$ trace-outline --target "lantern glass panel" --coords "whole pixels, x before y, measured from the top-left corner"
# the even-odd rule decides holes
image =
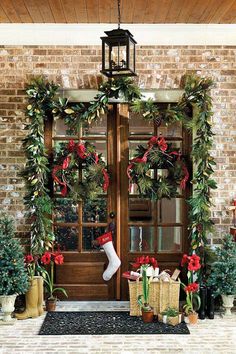
[[[129,69],[134,72],[135,70],[134,56],[135,50],[135,45],[131,40],[130,42],[130,46],[129,61]]]
[[[109,45],[106,43],[105,44],[105,56],[104,60],[105,58],[105,62],[104,65],[105,63],[105,68],[106,70],[110,69],[110,61],[109,57],[110,49]]]

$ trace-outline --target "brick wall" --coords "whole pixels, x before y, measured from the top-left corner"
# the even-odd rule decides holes
[[[15,216],[17,223],[17,229],[21,236],[25,235],[25,224],[22,199],[24,194],[24,188],[21,178],[17,175],[24,163],[24,157],[21,147],[21,140],[25,134],[23,130],[25,119],[23,111],[25,103],[24,88],[30,77],[42,74],[58,83],[64,88],[96,88],[101,80],[100,72],[101,52],[100,47],[92,46],[24,46],[16,47],[3,45],[0,49],[0,184],[0,197],[1,209],[6,209]],[[225,208],[236,195],[236,63],[236,47],[209,46],[138,46],[137,51],[137,63],[138,83],[141,88],[178,88],[181,76],[187,72],[195,72],[203,76],[210,76],[216,81],[216,86],[212,91],[214,102],[214,113],[213,120],[215,136],[213,154],[217,163],[215,178],[218,183],[218,190],[213,193],[213,201],[215,205],[212,209],[212,216],[216,224],[216,231],[208,237],[212,243],[218,243],[223,231],[228,230],[231,220]]]

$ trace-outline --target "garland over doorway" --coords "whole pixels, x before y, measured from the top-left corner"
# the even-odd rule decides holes
[[[51,247],[55,237],[52,232],[50,215],[52,210],[52,202],[47,188],[49,175],[51,170],[44,144],[44,121],[50,116],[63,119],[71,133],[76,134],[82,126],[88,125],[95,121],[103,114],[108,111],[108,103],[110,98],[123,98],[125,102],[129,103],[132,110],[141,114],[147,121],[154,121],[158,126],[162,122],[169,124],[179,121],[188,129],[193,132],[192,159],[194,166],[194,174],[191,182],[193,186],[193,195],[188,201],[190,206],[189,221],[190,238],[192,251],[199,252],[200,248],[206,243],[207,235],[213,224],[210,217],[210,190],[217,188],[212,176],[214,170],[215,162],[210,153],[213,134],[210,121],[212,114],[212,99],[209,92],[213,84],[212,80],[208,78],[201,78],[197,76],[185,76],[182,81],[184,93],[177,104],[166,109],[160,109],[157,104],[150,99],[146,101],[142,100],[141,91],[131,78],[121,78],[107,81],[100,87],[100,91],[88,107],[81,103],[71,106],[67,99],[56,96],[58,85],[40,78],[34,79],[29,85],[26,91],[29,101],[26,113],[30,121],[26,126],[28,133],[23,142],[27,160],[25,169],[22,174],[26,182],[27,193],[24,200],[31,219],[31,245],[33,253],[38,254]]]

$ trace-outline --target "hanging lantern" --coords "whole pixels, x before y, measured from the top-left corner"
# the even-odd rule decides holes
[[[134,39],[132,34],[128,30],[124,30],[120,28],[120,0],[118,0],[118,28],[110,31],[105,31],[106,37],[101,37],[102,43],[102,68],[101,73],[110,78],[114,77],[123,76],[136,76],[135,69],[135,44],[137,43]]]

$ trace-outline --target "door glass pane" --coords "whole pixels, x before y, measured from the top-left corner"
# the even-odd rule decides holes
[[[78,244],[78,232],[76,228],[77,227],[58,227],[56,226],[54,232],[55,230],[56,246],[62,251],[73,251],[77,250]]]
[[[130,252],[153,252],[154,250],[154,228],[152,227],[135,226],[131,226],[130,229]]]
[[[77,222],[78,220],[78,216],[77,207],[73,202],[73,201],[67,198],[59,198],[54,200],[54,221],[57,222]]]
[[[182,227],[158,227],[158,251],[170,251],[174,252],[177,251],[181,251],[182,247],[181,245],[182,235]]]
[[[158,210],[158,222],[161,223],[181,223],[182,221],[182,210],[183,200],[180,198],[175,198],[169,199],[163,198],[163,199],[159,201],[157,206]]]
[[[132,221],[151,221],[152,219],[152,214],[153,204],[151,200],[146,199],[134,198],[130,198],[129,201],[129,219]]]
[[[129,158],[130,160],[134,158],[136,155],[136,148],[140,145],[144,146],[146,149],[147,145],[147,141],[145,140],[140,140],[138,141],[129,141]]]
[[[70,136],[72,135],[68,126],[66,125],[64,120],[62,119],[58,119],[54,121],[53,128],[53,136],[58,136],[56,137],[65,136]]]
[[[176,122],[169,125],[164,124],[166,123],[162,123],[158,129],[158,133],[163,135],[165,137],[173,137],[182,138],[182,125],[180,122]]]
[[[92,123],[82,128],[82,136],[104,136],[104,138],[107,134],[107,116],[106,114],[102,114],[97,121],[92,121]]]
[[[141,114],[133,113],[135,112],[130,112],[129,125],[129,134],[132,135],[150,135],[150,136],[154,134],[154,131],[153,122],[151,122],[147,120],[145,120]]]
[[[89,139],[89,143],[95,147],[96,151],[98,154],[102,154],[101,158],[106,164],[107,162],[107,145],[106,141],[102,141],[96,140],[98,141],[90,140]]]
[[[104,197],[99,199],[93,200],[86,200],[83,204],[83,222],[106,222],[107,220],[107,201]]]
[[[98,237],[105,233],[105,227],[92,227],[94,228],[87,227],[83,227],[83,250],[87,251],[100,250],[100,247],[95,246],[93,245],[93,241]]]

